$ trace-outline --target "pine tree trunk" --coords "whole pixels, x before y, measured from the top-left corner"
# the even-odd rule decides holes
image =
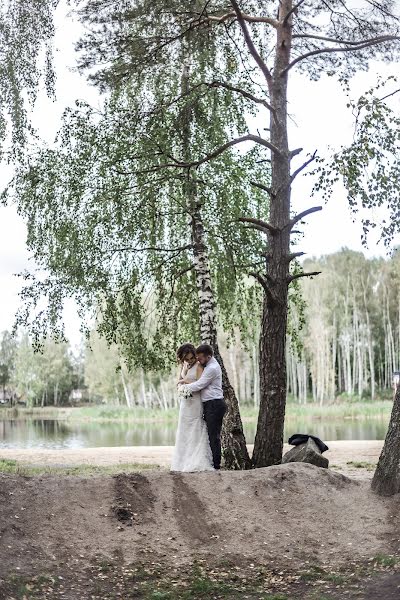
[[[397,385],[391,417],[383,448],[378,463],[372,482],[372,489],[380,495],[387,496],[393,495],[400,492],[400,386]]]
[[[270,124],[271,142],[280,152],[271,152],[271,184],[269,224],[275,229],[268,231],[267,240],[266,279],[269,287],[264,290],[262,325],[260,337],[260,408],[253,457],[253,464],[258,467],[280,464],[282,456],[284,423],[286,400],[286,370],[285,351],[287,326],[290,237],[290,157],[288,145],[287,122],[287,73],[281,74],[290,62],[291,32],[292,25],[290,17],[285,21],[292,8],[292,0],[281,0],[279,11],[279,20],[281,24],[277,29],[277,39],[274,69],[269,87],[270,101],[274,111],[271,115]]]

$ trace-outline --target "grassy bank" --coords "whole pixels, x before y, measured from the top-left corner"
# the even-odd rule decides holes
[[[105,421],[172,422],[177,420],[178,412],[177,407],[166,410],[147,409],[140,407],[131,408],[112,405],[88,405],[77,407],[43,407],[31,408],[19,407],[9,408],[0,406],[0,419],[23,419],[28,418],[87,421]],[[287,419],[313,418],[317,419],[329,417],[339,419],[374,418],[389,417],[393,402],[389,400],[378,400],[380,401],[341,402],[324,405],[319,405],[314,403],[300,404],[289,402],[287,406]],[[244,404],[241,408],[242,420],[252,421],[256,419],[258,414],[258,408]]]
[[[113,465],[87,465],[87,464],[67,466],[54,466],[40,465],[22,464],[16,460],[0,459],[0,473],[14,474],[24,476],[59,475],[89,476],[98,475],[113,475],[121,473],[136,473],[148,470],[159,470],[161,466],[154,464],[130,463],[121,463]]]

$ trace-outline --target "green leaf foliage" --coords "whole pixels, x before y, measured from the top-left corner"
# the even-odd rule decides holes
[[[393,239],[399,230],[400,218],[399,192],[400,186],[400,95],[396,78],[390,77],[386,80],[381,80],[355,102],[350,100],[349,104],[355,116],[355,130],[353,140],[350,144],[341,148],[329,162],[320,162],[318,170],[319,178],[315,189],[323,194],[326,199],[330,196],[333,185],[339,181],[344,183],[350,207],[355,214],[362,211],[363,216],[363,242],[366,246],[369,231],[380,224],[380,239],[388,248],[392,245]],[[376,217],[383,214],[376,211],[383,208],[385,212],[380,222]]]
[[[30,128],[26,110],[26,99],[32,105],[35,99],[42,75],[48,93],[52,94],[54,90],[54,72],[52,66],[52,41],[54,34],[53,15],[60,0],[3,0],[0,6],[0,143],[5,140],[7,131],[7,123],[11,124],[11,134],[12,150],[17,151],[26,143],[26,136]]]
[[[240,327],[244,339],[251,334],[260,308],[260,292],[246,274],[264,259],[259,257],[265,243],[259,236],[237,222],[242,215],[265,218],[268,210],[265,194],[250,184],[252,179],[269,183],[264,151],[257,148],[225,151],[210,163],[205,163],[194,169],[176,169],[164,165],[179,160],[196,160],[246,130],[245,115],[249,101],[217,86],[204,92],[201,82],[219,59],[214,44],[190,47],[190,84],[188,93],[182,94],[182,62],[173,55],[156,63],[153,71],[138,72],[136,80],[115,86],[100,110],[81,103],[65,113],[62,127],[53,148],[40,148],[32,156],[28,170],[21,170],[8,192],[17,202],[20,213],[28,223],[28,245],[45,276],[26,274],[27,284],[23,290],[24,307],[18,317],[18,324],[29,326],[37,341],[49,331],[62,337],[62,303],[67,296],[77,299],[82,317],[97,317],[99,331],[110,344],[117,343],[129,366],[160,369],[171,365],[175,348],[185,339],[199,339],[199,312],[191,236],[191,214],[200,208],[206,238],[219,324],[228,332]],[[182,123],[188,113],[190,130],[187,137]],[[196,203],[188,193],[188,186],[195,191]],[[189,51],[180,45],[182,56]]]

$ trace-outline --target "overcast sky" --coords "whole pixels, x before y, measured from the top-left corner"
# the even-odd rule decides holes
[[[326,77],[317,82],[313,82],[295,74],[290,81],[290,136],[291,148],[304,147],[302,158],[309,152],[317,150],[320,155],[327,155],[329,147],[336,148],[351,140],[353,125],[352,115],[346,107],[346,98],[335,79]],[[57,131],[63,109],[73,104],[76,99],[84,99],[96,105],[101,102],[95,90],[86,85],[85,80],[72,70],[74,63],[74,42],[79,34],[79,28],[61,9],[57,14],[56,56],[55,63],[57,78],[57,98],[54,102],[41,95],[37,103],[33,116],[34,125],[38,128],[42,137],[50,142]],[[343,247],[364,251],[368,256],[385,254],[384,248],[376,245],[376,239],[371,238],[368,250],[363,249],[361,243],[361,221],[359,217],[354,223],[343,190],[338,187],[332,197],[321,212],[309,216],[303,230],[305,236],[298,248],[313,256],[335,252]],[[0,331],[11,327],[19,300],[20,280],[14,275],[26,268],[33,268],[25,244],[26,233],[24,221],[18,216],[14,207],[0,207],[0,278],[1,294]],[[378,74],[393,74],[396,70],[395,65],[386,65],[375,63],[368,73],[360,73],[352,80],[352,95],[357,96],[374,84]],[[319,203],[318,198],[310,199],[311,178],[301,177],[296,180],[293,191],[293,211],[298,212]],[[72,302],[65,311],[66,333],[75,344],[78,339],[78,324]],[[0,172],[2,180],[6,173],[3,168]],[[260,128],[266,125],[260,122]]]

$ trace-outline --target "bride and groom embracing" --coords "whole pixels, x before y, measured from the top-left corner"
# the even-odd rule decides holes
[[[212,347],[206,344],[201,345],[196,349],[191,343],[185,343],[177,351],[177,359],[181,366],[180,378],[178,384],[178,394],[181,400],[175,448],[171,467],[172,471],[190,472],[219,470],[221,463],[221,441],[220,437],[223,418],[226,411],[226,406],[223,396],[221,367],[214,357]]]

